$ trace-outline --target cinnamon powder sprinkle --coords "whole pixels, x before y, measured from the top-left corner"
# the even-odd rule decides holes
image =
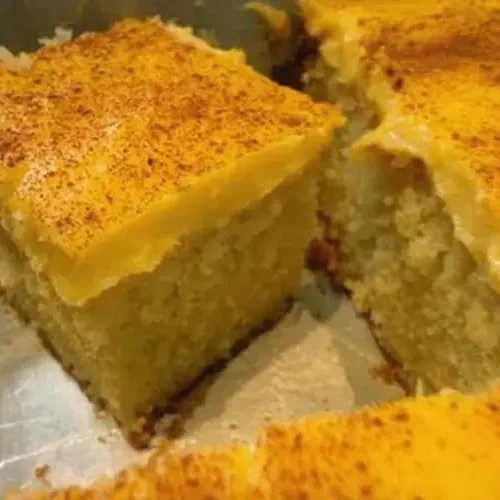
[[[54,243],[70,255],[77,256],[115,230],[141,215],[155,202],[171,194],[186,190],[199,178],[265,146],[322,125],[332,114],[332,106],[312,103],[308,97],[278,86],[229,55],[201,49],[182,40],[158,21],[127,20],[100,34],[88,33],[71,42],[44,48],[32,55],[33,65],[24,72],[14,72],[0,64],[0,170],[10,169],[21,173],[16,179],[14,195],[26,214],[36,223],[41,237]]]
[[[359,29],[362,58],[361,65],[365,75],[376,79],[382,74],[389,82],[402,115],[414,117],[430,126],[434,140],[445,148],[449,147],[457,154],[456,163],[466,178],[485,194],[485,203],[489,212],[497,219],[500,214],[500,47],[500,0],[397,0],[317,0],[311,3],[322,5],[333,19],[341,13],[354,19]]]

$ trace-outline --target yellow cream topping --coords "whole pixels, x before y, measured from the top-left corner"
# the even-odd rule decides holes
[[[361,153],[368,148],[422,159],[428,168],[438,194],[443,200],[452,219],[456,236],[485,268],[490,276],[492,285],[500,293],[500,120],[498,104],[500,100],[496,54],[500,53],[500,0],[479,0],[473,3],[453,0],[415,2],[410,0],[391,1],[387,0],[303,0],[302,4],[310,33],[323,40],[321,51],[328,64],[337,69],[342,80],[360,89],[374,105],[380,116],[381,124],[353,146],[353,154]]]
[[[14,235],[25,249],[47,272],[57,293],[67,303],[78,306],[103,291],[115,285],[128,275],[153,271],[166,253],[178,244],[184,235],[222,225],[235,213],[268,194],[289,176],[298,172],[316,156],[326,141],[327,135],[325,130],[325,135],[312,135],[305,137],[292,137],[246,157],[197,181],[187,191],[170,194],[158,200],[137,218],[113,232],[109,233],[79,259],[73,259],[49,242],[41,240],[36,229],[36,220],[22,216],[21,224],[14,226]],[[9,205],[13,214],[24,214],[20,204],[14,198]]]
[[[45,272],[59,295],[66,303],[79,306],[130,275],[151,271],[185,234],[215,227],[222,220],[266,195],[288,176],[294,174],[314,157],[341,116],[327,104],[314,104],[305,95],[279,87],[244,64],[238,54],[210,50],[186,32],[167,27],[155,20],[146,22],[124,21],[103,34],[85,34],[73,42],[47,47],[31,55],[32,65],[21,73],[0,66],[0,196],[2,200],[2,222],[20,249],[28,255],[32,266]]]

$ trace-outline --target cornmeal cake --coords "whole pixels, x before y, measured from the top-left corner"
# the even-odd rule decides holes
[[[484,387],[485,381],[500,376],[500,77],[500,1],[479,0],[464,2],[460,0],[422,1],[398,0],[302,0],[302,5],[307,31],[320,42],[319,57],[306,74],[308,90],[316,96],[339,104],[349,121],[337,135],[337,145],[330,165],[325,168],[320,197],[327,239],[339,242],[340,256],[337,275],[350,290],[358,310],[369,313],[382,346],[412,374],[420,377],[432,387],[452,386],[466,390]]]
[[[303,265],[303,253],[313,231],[316,207],[316,157],[330,143],[333,127],[340,123],[339,114],[328,104],[312,104],[310,98],[278,86],[251,70],[238,52],[218,52],[180,28],[167,27],[158,20],[122,22],[103,34],[84,34],[77,40],[41,49],[20,69],[3,64],[0,69],[0,182],[1,209],[0,282],[8,301],[38,328],[64,366],[86,385],[88,394],[104,402],[129,435],[139,419],[191,384],[208,365],[228,355],[237,341],[280,315],[296,290]]]
[[[72,488],[59,492],[13,494],[8,500],[109,499],[220,499],[301,500],[340,499],[344,500],[368,498],[376,500],[400,499],[409,500],[474,499],[491,500],[500,498],[500,479],[497,471],[500,458],[500,390],[496,388],[475,397],[452,393],[427,398],[411,399],[360,410],[348,416],[323,415],[288,424],[273,424],[264,429],[255,447],[236,445],[230,448],[182,455],[167,449],[153,455],[146,466],[130,467],[112,479],[103,480],[88,488]]]

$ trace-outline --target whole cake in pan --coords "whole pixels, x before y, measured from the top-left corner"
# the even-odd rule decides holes
[[[342,119],[330,104],[313,104],[308,96],[278,86],[246,66],[242,53],[216,51],[186,31],[155,20],[141,22],[130,19],[101,34],[90,33],[60,45],[46,47],[24,59],[22,68],[0,65],[0,166],[1,227],[0,234],[0,284],[9,303],[36,325],[62,364],[85,386],[88,395],[103,402],[132,439],[140,438],[145,417],[194,382],[207,366],[229,355],[234,345],[253,331],[278,318],[297,289],[303,266],[303,254],[314,230],[317,198],[318,155],[331,141],[332,130]]]

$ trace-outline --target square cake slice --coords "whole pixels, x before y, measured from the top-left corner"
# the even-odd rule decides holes
[[[228,355],[235,344],[251,331],[277,319],[298,287],[304,251],[313,231],[316,207],[317,156],[328,144],[340,116],[332,106],[313,104],[308,97],[278,86],[252,70],[238,52],[216,51],[184,30],[153,21],[124,21],[103,34],[86,34],[71,42],[44,48],[32,55],[26,69],[0,66],[0,194],[1,198],[0,281],[8,301],[38,328],[63,365],[87,387],[88,395],[103,401],[130,436],[138,420],[190,385],[207,366]]]
[[[339,278],[350,289],[359,311],[370,313],[379,341],[413,377],[420,377],[431,387],[453,386],[466,390],[483,387],[488,380],[500,377],[500,106],[500,57],[500,1],[463,2],[459,0],[429,1],[391,1],[303,0],[302,5],[309,35],[321,41],[318,62],[307,74],[309,91],[340,105],[349,121],[337,135],[338,147],[321,183],[321,208],[328,221],[327,237],[340,245]]]

